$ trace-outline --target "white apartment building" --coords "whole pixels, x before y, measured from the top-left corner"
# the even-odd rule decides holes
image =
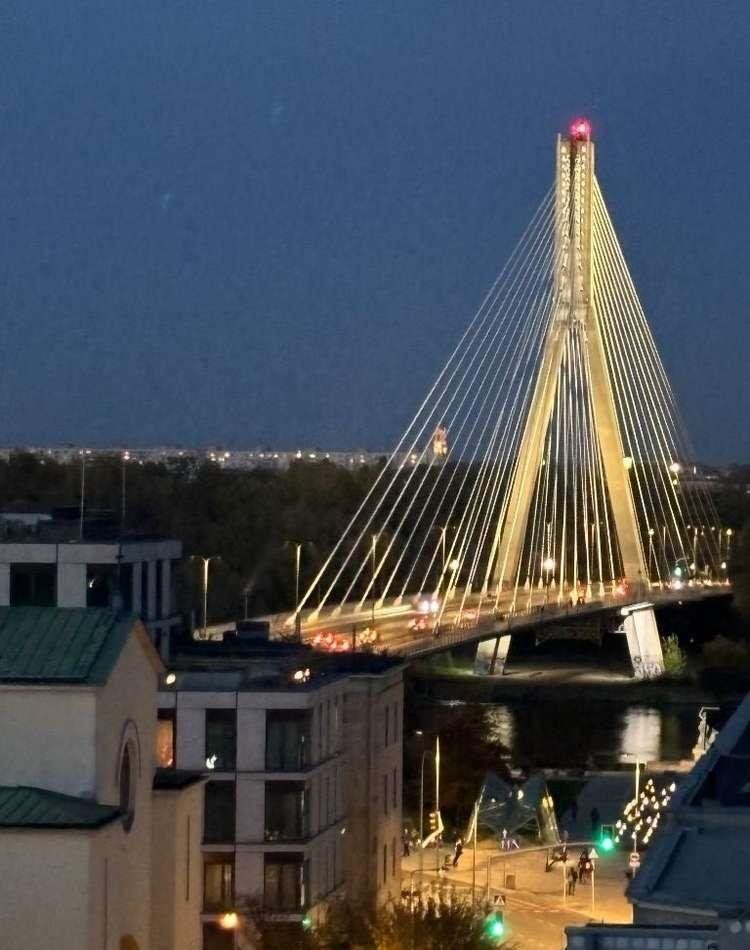
[[[168,655],[170,637],[182,620],[176,610],[175,569],[182,556],[182,542],[170,539],[127,536],[104,540],[47,540],[43,534],[18,540],[0,542],[0,606],[29,606],[69,608],[118,606],[121,611],[141,617],[162,658]]]
[[[206,771],[203,841],[203,950],[224,950],[235,945],[235,935],[219,926],[226,911],[240,911],[248,901],[281,926],[318,920],[334,896],[367,902],[382,901],[400,891],[402,763],[403,666],[377,657],[351,657],[345,669],[340,658],[318,655],[300,646],[228,638],[224,643],[201,643],[175,661],[160,696],[158,749],[162,766]]]

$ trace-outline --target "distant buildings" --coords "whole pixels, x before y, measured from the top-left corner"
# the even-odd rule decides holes
[[[200,950],[199,910],[202,890],[200,852],[202,791],[200,774],[181,772],[162,773],[154,768],[158,676],[164,669],[140,621],[118,618],[108,609],[1,607],[0,616],[0,947],[16,950]]]
[[[254,904],[278,926],[300,925],[305,918],[317,920],[331,899],[340,896],[374,905],[400,892],[403,697],[402,666],[391,660],[372,656],[336,657],[316,655],[305,647],[244,637],[240,624],[240,634],[221,643],[191,644],[188,651],[176,657],[160,694],[158,754],[164,768],[202,769],[206,775],[203,841],[203,950],[222,950],[234,946],[232,933],[220,927],[221,914]]]
[[[9,458],[12,453],[25,452],[61,463],[77,462],[84,454],[87,460],[99,457],[120,457],[125,464],[157,463],[170,465],[214,463],[223,468],[238,470],[262,469],[283,471],[296,462],[328,462],[347,469],[356,469],[366,465],[380,464],[391,457],[391,451],[372,452],[360,449],[336,451],[308,448],[285,450],[269,448],[237,449],[158,446],[134,449],[117,446],[92,449],[72,446],[26,446],[0,448],[0,458]],[[394,453],[393,464],[441,464],[448,456],[448,430],[442,425],[437,427],[424,451],[420,449]]]
[[[735,950],[750,947],[750,699],[749,695],[718,735],[715,741],[678,787],[669,806],[666,823],[661,826],[629,888],[628,897],[633,906],[633,926],[593,925],[567,928],[568,950],[599,950],[605,948],[672,950]]]

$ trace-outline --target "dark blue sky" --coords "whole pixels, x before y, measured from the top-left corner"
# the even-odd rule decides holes
[[[115,0],[69,3],[58,0],[6,0],[0,11],[0,442],[161,442],[384,447],[395,440],[553,179],[554,137],[574,113],[588,113],[594,122],[599,178],[699,455],[715,460],[750,459],[749,237],[750,3],[739,2],[487,0]]]

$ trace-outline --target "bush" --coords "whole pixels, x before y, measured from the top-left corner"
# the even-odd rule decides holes
[[[685,653],[680,646],[676,635],[672,634],[662,639],[662,650],[663,654],[665,675],[669,677],[681,677],[685,675],[687,668],[687,661]]]

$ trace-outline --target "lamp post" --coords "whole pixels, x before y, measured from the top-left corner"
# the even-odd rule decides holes
[[[221,560],[221,556],[215,555],[206,557],[198,555],[192,555],[190,561],[200,561],[203,566],[203,627],[204,635],[207,634],[207,609],[208,591],[209,569],[210,562],[214,560]]]
[[[552,573],[555,569],[556,565],[555,559],[551,557],[548,557],[543,560],[542,566],[545,573],[545,587],[546,591],[545,598],[545,603],[549,604],[549,599],[550,581]]]
[[[371,601],[372,605],[371,610],[371,621],[373,632],[375,627],[375,602],[376,604],[375,589],[376,561],[376,552],[378,536],[376,533],[371,536]]]
[[[121,531],[124,532],[126,516],[126,501],[127,483],[126,479],[127,465],[131,458],[129,451],[125,450],[121,457]]]
[[[654,550],[654,544],[653,539],[655,531],[653,527],[649,527],[648,531],[649,541],[649,587],[651,582],[651,577],[652,565],[655,561]]]
[[[425,759],[429,756],[434,756],[433,750],[422,750],[420,769],[420,813],[419,818],[420,840],[419,846],[420,850],[419,861],[419,870],[420,892],[423,884],[424,864],[424,850],[423,846],[424,836],[424,771]]]

